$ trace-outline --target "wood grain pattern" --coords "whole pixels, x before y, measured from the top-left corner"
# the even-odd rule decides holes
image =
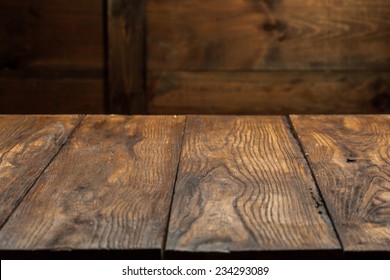
[[[12,212],[32,186],[35,181],[40,175],[68,138],[70,134],[82,118],[79,116],[18,116],[4,115],[0,117],[0,228],[4,223]]]
[[[108,26],[109,48],[109,109],[111,113],[134,114],[141,114],[146,112],[145,69],[145,54],[146,50],[145,41],[145,0],[108,0]]]
[[[345,251],[367,251],[371,250],[390,251],[390,116],[379,116],[292,116],[292,121],[306,152],[316,178],[342,242]]]
[[[234,117],[188,116],[179,169],[168,233],[167,250],[202,252],[221,252],[306,249],[339,249],[339,244],[327,215],[323,209],[316,193],[316,188],[307,165],[288,129],[286,121],[283,117]]]
[[[224,0],[201,1],[197,0],[150,0],[147,7],[148,29],[148,70],[253,70],[338,69],[342,70],[357,69],[388,70],[390,65],[390,54],[388,50],[390,43],[388,15],[390,11],[390,2],[379,0],[366,1],[362,0],[246,0],[242,1]]]
[[[154,114],[188,114],[192,113],[217,114],[266,114],[339,113],[390,113],[390,75],[388,71],[380,73],[367,71],[357,72],[276,72],[196,72],[150,71],[148,77],[148,93],[149,97],[148,112]]]
[[[0,249],[57,249],[161,249],[163,240],[177,167],[185,118],[181,117],[101,116],[87,116],[70,141],[47,169],[37,182],[33,192],[29,193],[24,202],[15,212],[0,232]]]

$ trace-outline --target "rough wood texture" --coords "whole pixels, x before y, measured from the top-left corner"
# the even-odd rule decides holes
[[[294,113],[299,114],[306,113],[376,113],[381,112],[390,113],[390,74],[386,72],[379,73],[371,72],[333,72],[329,73],[321,72],[169,72],[150,71],[148,77],[148,93],[149,97],[148,112],[154,114],[181,114],[185,113],[224,114],[289,114]]]
[[[32,186],[35,181],[68,138],[70,134],[82,118],[78,116],[3,116],[0,116],[0,228],[4,223],[12,212]]]
[[[390,2],[381,0],[368,1],[364,0],[247,0],[243,1],[229,0],[180,0],[150,0],[147,7],[148,29],[148,69],[153,70],[187,70],[191,69],[204,70],[238,70],[260,69],[264,70],[275,69],[284,70],[309,69],[357,69],[388,70],[390,66],[390,53],[388,49],[390,42],[388,16],[390,12]]]
[[[316,187],[297,144],[288,129],[286,120],[282,117],[208,117],[188,116],[179,169],[168,233],[167,250],[202,252],[211,252],[308,249],[332,249],[339,248],[339,244],[329,220],[316,193]]]
[[[103,113],[104,85],[103,78],[104,52],[103,27],[103,1],[89,0],[71,0],[67,1],[57,0],[0,0],[0,113]]]
[[[108,0],[108,26],[109,48],[109,109],[111,113],[134,114],[141,114],[146,112],[145,69],[145,47],[145,0]]]
[[[163,117],[87,116],[70,141],[46,170],[37,182],[33,192],[29,193],[24,202],[14,213],[0,232],[0,249],[161,249],[166,226],[184,127],[184,117]]]
[[[390,250],[390,116],[293,116],[292,120],[314,172],[316,178],[344,247],[346,251]]]

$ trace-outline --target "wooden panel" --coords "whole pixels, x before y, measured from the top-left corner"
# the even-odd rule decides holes
[[[18,113],[22,114],[41,113],[49,114],[70,113],[104,113],[103,81],[100,79],[90,78],[86,79],[72,78],[47,78],[39,77],[35,78],[13,77],[0,77],[0,113]]]
[[[199,69],[205,70],[286,69],[376,69],[388,70],[390,65],[390,54],[388,50],[390,43],[388,14],[390,13],[390,2],[381,0],[366,1],[362,0],[247,0],[243,1],[229,0],[180,0],[150,0],[147,7],[148,29],[148,66],[150,70],[180,70]]]
[[[81,120],[81,116],[6,116],[0,116],[0,228],[15,208],[20,202],[33,185],[35,181],[65,142],[75,127]]]
[[[115,113],[130,114],[140,114],[145,113],[146,109],[145,74],[145,14],[145,0],[108,0],[108,25],[109,47],[109,111]]]
[[[390,250],[390,116],[293,116],[292,121],[305,150],[333,220],[341,238],[344,249],[348,251],[363,250]]]
[[[261,72],[164,72],[152,71],[148,77],[148,91],[150,98],[148,105],[148,112],[154,114],[210,113],[224,114],[264,114],[319,113],[372,113],[383,112],[390,113],[390,75],[387,71],[382,73],[366,72]]]
[[[33,192],[28,195],[23,203],[15,212],[0,232],[0,249],[153,249],[161,250],[177,167],[185,118],[181,117],[163,117],[87,116],[78,130],[37,182]]]
[[[313,179],[298,146],[289,131],[286,121],[283,117],[228,117],[195,116],[188,117],[169,227],[167,245],[167,250],[202,252],[219,252],[308,249],[332,249],[339,248],[339,244],[327,215],[321,205]]]
[[[63,1],[59,0],[21,0],[17,1],[11,0],[2,0],[0,6],[0,68],[17,69],[46,67],[55,68],[103,69],[103,1],[89,0],[80,1],[76,0]]]
[[[0,4],[0,113],[102,113],[104,109],[103,101],[104,97],[103,63],[104,53],[104,42],[103,1],[87,0],[80,1],[76,0],[65,1],[59,0],[2,0]]]

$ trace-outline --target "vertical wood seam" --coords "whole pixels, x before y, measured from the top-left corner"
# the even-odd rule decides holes
[[[342,242],[338,231],[334,221],[333,220],[326,202],[322,193],[315,175],[311,165],[306,155],[306,153],[303,145],[299,138],[297,131],[296,131],[292,121],[290,115],[288,115],[284,117],[288,128],[296,143],[299,147],[301,153],[307,165],[310,172],[310,175],[314,181],[318,194],[319,198],[321,201],[324,208],[325,213],[329,218],[332,227],[340,246],[341,246],[341,249],[344,253],[344,247]]]
[[[107,97],[109,113],[124,114],[142,114],[146,112],[147,108],[146,81],[146,0],[134,0],[130,1],[120,0],[107,0],[107,32],[108,76],[108,83]]]
[[[187,122],[188,116],[185,116],[184,125],[183,129],[182,130],[182,135],[180,145],[180,150],[178,159],[176,167],[176,171],[175,178],[173,184],[171,199],[168,213],[166,226],[161,249],[161,259],[165,259],[166,245],[168,237],[169,231],[169,225],[171,216],[172,208],[175,192],[178,176],[183,148],[184,139],[186,134]]]
[[[80,115],[81,117],[77,124],[74,127],[70,132],[67,137],[63,144],[61,145],[48,162],[44,167],[37,177],[34,179],[31,185],[24,194],[24,195],[19,198],[16,202],[15,206],[12,210],[8,216],[4,221],[4,223],[0,224],[0,231],[1,231],[11,217],[22,203],[25,198],[33,189],[37,182],[41,177],[42,175],[60,153],[63,149],[64,146],[67,145],[75,131],[80,127],[85,117],[85,115]]]

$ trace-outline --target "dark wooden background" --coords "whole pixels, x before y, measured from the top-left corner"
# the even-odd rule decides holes
[[[106,0],[18,0],[1,0],[0,5],[0,113],[139,113],[162,114],[187,113],[234,114],[341,113],[390,113],[390,101],[390,0],[241,0]]]
[[[80,112],[101,113],[105,112],[104,95],[104,41],[103,0],[71,0],[67,1],[59,0],[1,0],[0,7],[0,113],[76,113]]]

